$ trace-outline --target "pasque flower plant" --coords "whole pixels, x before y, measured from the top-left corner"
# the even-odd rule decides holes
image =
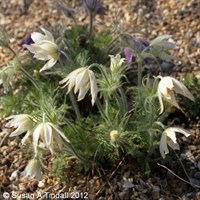
[[[66,156],[62,161],[64,166],[65,159],[72,159],[83,163],[87,167],[98,166],[106,162],[115,162],[125,155],[130,155],[142,163],[152,162],[154,156],[160,151],[159,157],[164,159],[169,152],[168,146],[175,150],[180,150],[176,137],[176,133],[181,133],[187,137],[191,134],[183,128],[167,127],[165,116],[172,110],[166,109],[169,104],[182,111],[175,94],[180,94],[194,101],[194,97],[188,89],[179,81],[169,75],[163,76],[161,69],[158,76],[144,73],[144,66],[147,60],[156,60],[157,65],[161,61],[171,62],[173,58],[170,53],[175,44],[169,40],[173,36],[165,35],[159,36],[151,41],[145,38],[129,32],[122,34],[118,32],[109,33],[104,31],[95,32],[93,21],[95,16],[103,7],[101,0],[84,0],[82,2],[90,16],[89,30],[85,26],[77,25],[78,20],[73,20],[77,23],[69,28],[57,26],[47,30],[42,28],[43,34],[35,31],[23,44],[23,50],[29,50],[34,57],[23,61],[8,45],[18,62],[13,73],[8,70],[0,70],[1,80],[6,90],[11,90],[11,86],[15,86],[14,92],[9,91],[6,96],[0,97],[3,115],[13,115],[7,119],[6,127],[14,129],[9,136],[20,136],[22,143],[27,144],[29,140],[33,146],[32,151],[34,157],[25,168],[24,175],[40,179],[42,170],[40,159],[43,155],[42,151],[50,151],[53,159],[59,156],[58,152]],[[12,113],[5,111],[9,106]],[[64,63],[60,55],[65,56]],[[16,82],[11,81],[16,75]],[[139,149],[140,157],[136,157]],[[169,103],[164,106],[164,101]],[[9,97],[13,99],[9,103]],[[8,76],[11,72],[12,77]]]

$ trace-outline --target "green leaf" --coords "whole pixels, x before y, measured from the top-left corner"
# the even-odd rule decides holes
[[[104,32],[102,33],[96,38],[94,42],[96,47],[99,48],[104,48],[112,39],[112,35],[111,35],[108,33]]]

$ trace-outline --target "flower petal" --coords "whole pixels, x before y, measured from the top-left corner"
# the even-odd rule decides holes
[[[28,131],[27,132],[21,141],[22,145],[26,145],[25,144],[28,138],[31,134],[33,132]]]
[[[174,129],[172,128],[167,128],[164,132],[168,138],[169,137],[175,144],[176,142],[177,138],[176,140],[176,135]]]
[[[86,68],[85,70],[78,74],[77,73],[75,88],[74,89],[74,93],[78,93],[76,92],[81,88],[79,87],[84,87],[84,86],[88,81],[89,83],[89,78],[88,71]]]
[[[190,93],[190,91],[185,87],[186,86],[177,80],[173,78],[172,79],[172,80],[174,84],[174,90],[175,92],[180,94],[188,98],[193,101],[195,101],[195,100],[194,96]]]
[[[33,133],[33,144],[35,153],[37,156],[37,149],[39,138],[42,133],[44,130],[44,124],[42,123],[40,124],[36,127],[36,128]]]
[[[76,78],[79,73],[82,73],[80,72],[86,69],[82,67],[83,68],[79,68],[73,71],[69,74],[68,73],[67,77],[60,81],[59,84],[63,84],[66,83],[63,87],[63,88],[67,86],[68,84],[68,93],[72,90],[76,83]]]
[[[10,134],[10,137],[12,137],[20,135],[28,130],[23,127],[21,126],[20,125],[17,129]]]
[[[58,148],[61,149],[62,149],[63,145],[63,142],[61,137],[59,133],[59,132],[54,129],[52,130],[53,132],[52,136],[53,134],[53,139],[55,139],[57,143]],[[52,147],[53,150],[53,145],[51,145]]]
[[[23,47],[28,49],[30,52],[34,54],[34,57],[40,60],[48,60],[50,58],[48,52],[49,51],[46,51],[39,46],[35,44],[30,44],[32,45],[23,45]]]
[[[48,147],[51,145],[52,139],[52,130],[51,126],[47,125],[49,124],[44,123],[44,129],[43,134],[44,138],[44,142],[47,148]]]
[[[166,156],[165,155],[169,153],[168,147],[167,146],[166,135],[164,134],[162,134],[160,142],[160,151],[161,155],[163,158],[164,160]]]
[[[57,60],[53,59],[50,59],[40,70],[41,73],[43,71],[51,68],[56,64]]]
[[[160,111],[159,115],[163,113],[164,109],[163,100],[162,99],[162,95],[160,91],[161,90],[158,90],[157,95],[158,95],[158,99],[160,104]]]
[[[167,97],[164,96],[167,101],[174,106],[182,111],[182,110],[178,104],[176,100],[174,92],[169,90],[168,95]]]
[[[175,87],[174,86],[172,78],[168,76],[164,77],[163,77],[159,83],[160,87],[161,90],[167,88],[171,90]]]
[[[31,39],[32,39],[34,43],[38,43],[43,40],[46,40],[46,36],[40,33],[36,32],[35,32],[31,34]]]
[[[172,140],[169,140],[168,142],[167,140],[167,144],[174,150],[180,150],[180,147],[178,143],[176,142],[175,144]]]
[[[92,104],[93,106],[95,102],[97,97],[98,90],[97,83],[94,73],[90,70],[89,71],[90,82],[91,92],[92,100]]]
[[[155,45],[159,44],[162,40],[171,38],[173,36],[169,35],[162,35],[155,38],[155,39],[151,41],[151,45]]]
[[[39,46],[42,50],[46,51],[51,54],[55,54],[56,53],[57,55],[58,51],[58,46],[54,43],[50,41],[46,40],[44,40],[42,41],[37,44],[34,45],[37,46],[35,45]],[[35,44],[32,44],[29,46],[33,45]]]
[[[124,51],[125,57],[129,64],[130,63],[132,62],[135,61],[136,57],[132,49],[127,47],[124,49]]]
[[[29,115],[25,114],[21,114],[19,115],[15,115],[8,118],[6,119],[13,119],[7,123],[6,126],[7,127],[12,128],[10,127],[18,128],[10,134],[10,137],[17,136],[25,132],[30,131],[32,130],[33,124],[32,120],[31,120]]]
[[[88,91],[90,86],[89,83],[83,86],[79,89],[78,101],[82,101],[80,100],[84,99],[85,96]]]
[[[188,131],[182,128],[175,127],[171,127],[167,129],[173,129],[173,131],[180,133],[181,133],[187,137],[191,135],[192,134]]]
[[[57,128],[54,124],[50,123],[49,124],[48,122],[49,126],[50,124],[53,129],[53,131],[56,131],[66,142],[70,143],[70,140],[66,137],[64,133]]]
[[[45,35],[46,39],[51,41],[54,42],[54,38],[52,34],[50,32],[43,28],[40,29],[45,33]]]
[[[77,75],[75,71],[72,72],[67,76],[68,80],[67,84],[64,85],[67,85],[68,83],[68,93],[73,89],[76,83],[76,77]]]
[[[175,43],[166,41],[165,42],[164,40],[160,42],[159,45],[160,46],[164,47],[166,50],[174,49],[173,48],[177,45]]]

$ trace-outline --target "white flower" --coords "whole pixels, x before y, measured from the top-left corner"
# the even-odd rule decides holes
[[[92,106],[95,103],[98,91],[97,84],[97,82],[94,74],[93,71],[92,71],[85,67],[81,67],[73,71],[65,78],[58,83],[61,84],[65,84],[63,87],[63,88],[67,86],[68,86],[68,94],[74,87],[74,91],[75,95],[78,91],[79,92],[78,97],[78,101],[82,100],[85,96],[89,89],[90,89],[92,98]]]
[[[36,156],[37,154],[37,150],[39,139],[40,138],[41,138],[45,145],[51,152],[51,153],[55,152],[53,151],[54,145],[54,141],[56,141],[59,148],[61,149],[63,145],[63,138],[66,142],[70,143],[70,142],[63,132],[60,131],[57,127],[57,126],[49,122],[42,122],[36,127],[33,133],[33,143]]]
[[[48,61],[40,70],[40,72],[48,69],[54,66],[58,60],[60,55],[59,51],[59,47],[57,45],[54,41],[53,35],[48,31],[42,28],[42,31],[46,34],[44,35],[40,33],[36,32],[35,32],[31,34],[31,37],[34,42],[34,43],[29,45],[25,44],[22,46],[28,49],[31,53],[33,53],[35,58],[39,60]]]
[[[111,60],[110,69],[112,72],[118,71],[118,70],[122,65],[124,62],[125,58],[121,58],[120,54],[115,55],[117,56],[110,55]]]
[[[171,35],[162,35],[155,38],[155,39],[151,41],[150,45],[155,46],[161,46],[167,50],[173,49],[175,45],[174,43],[166,41],[166,39],[168,39],[172,37]]]
[[[176,136],[175,132],[177,132],[181,133],[187,137],[191,135],[190,134],[189,131],[185,130],[185,129],[173,127],[170,127],[166,129],[162,134],[160,142],[160,152],[164,160],[165,156],[166,157],[165,155],[169,153],[168,147],[166,146],[168,145],[174,150],[178,150],[180,149],[179,145],[176,140]]]
[[[195,100],[194,97],[184,85],[180,82],[174,78],[170,77],[171,76],[162,77],[160,76],[161,79],[158,86],[157,93],[159,99],[160,105],[160,114],[162,113],[164,109],[163,102],[162,98],[163,98],[171,104],[177,108],[181,110],[181,109],[178,104],[175,98],[175,93],[181,94],[182,95],[188,98],[193,101]]]
[[[175,43],[167,41],[165,40],[170,38],[173,36],[169,35],[162,35],[160,36],[159,36],[152,41],[151,40],[150,46],[152,47],[151,49],[151,53],[154,54],[155,52],[155,56],[157,56],[161,58],[162,59],[169,61],[174,57],[170,55],[169,56],[168,50],[170,50],[174,48],[175,47]]]
[[[10,128],[12,127],[17,129],[11,133],[10,136],[10,137],[17,136],[23,133],[27,132],[25,136],[24,137],[21,142],[23,143],[21,144],[24,144],[29,136],[31,135],[34,124],[33,120],[32,120],[30,115],[26,114],[18,114],[20,115],[15,115],[8,118],[7,117],[8,121],[10,119],[12,120],[8,122],[5,126]]]
[[[42,178],[41,171],[41,165],[40,161],[36,158],[32,158],[34,159],[31,159],[25,169],[22,173],[23,176],[28,177],[34,178],[38,180],[40,180]]]

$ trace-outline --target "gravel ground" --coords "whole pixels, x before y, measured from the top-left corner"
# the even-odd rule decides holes
[[[176,177],[178,175],[187,180],[188,180],[176,158],[170,165],[170,169],[175,172],[175,176],[162,166],[154,166],[154,170],[149,175],[144,173],[144,169],[135,161],[125,158],[108,171],[102,171],[94,174],[73,172],[73,164],[71,167],[71,173],[65,182],[59,182],[51,175],[44,173],[43,180],[39,182],[23,178],[20,176],[12,177],[13,172],[22,172],[27,163],[25,159],[30,157],[26,149],[21,150],[17,140],[12,140],[4,135],[10,132],[0,123],[2,131],[0,134],[0,200],[2,199],[1,195],[5,192],[15,192],[19,194],[25,194],[36,195],[33,199],[57,199],[52,195],[64,192],[66,194],[79,195],[78,199],[82,199],[88,195],[88,199],[111,200],[119,199],[126,200],[147,200],[145,199],[175,200],[200,199],[200,132],[199,128],[200,124],[198,117],[195,121],[190,123],[188,129],[192,132],[192,136],[187,140],[183,138],[182,143],[182,148],[178,153],[189,175],[192,186]],[[141,31],[145,34],[147,38],[151,39],[161,34],[168,34],[173,35],[173,40],[177,42],[177,46],[174,51],[175,57],[175,75],[183,78],[186,72],[192,72],[200,77],[200,0],[159,0],[155,1],[137,0],[133,1],[129,0],[109,0],[104,1],[107,11],[107,15],[103,17],[98,17],[96,24],[100,29],[104,28],[110,29],[113,23],[113,19],[123,19],[123,27],[132,31]],[[11,38],[10,40],[14,49],[21,51],[19,45],[24,37],[33,32],[38,30],[40,26],[44,27],[58,23],[62,23],[69,27],[72,21],[64,17],[54,6],[53,0],[0,0],[0,25],[4,26]],[[4,66],[12,57],[9,52],[4,49],[0,48],[0,66]],[[78,23],[87,23],[87,19],[78,7],[77,12]],[[51,168],[51,159],[47,156],[48,168]],[[30,198],[21,196],[17,199],[32,199]]]

